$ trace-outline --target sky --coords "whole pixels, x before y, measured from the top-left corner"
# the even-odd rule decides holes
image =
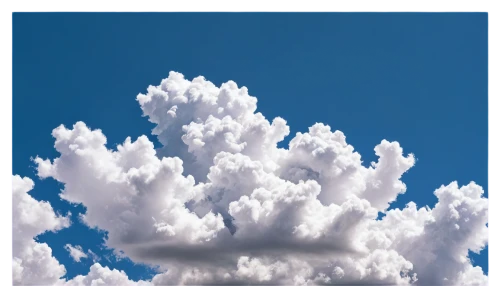
[[[314,123],[321,122],[343,132],[347,141],[360,155],[365,167],[377,159],[374,148],[383,139],[400,142],[405,154],[414,153],[416,164],[401,177],[407,188],[388,209],[403,208],[412,200],[418,207],[433,206],[438,201],[433,191],[456,180],[460,186],[473,181],[484,188],[484,196],[488,197],[487,170],[487,31],[487,13],[228,13],[104,13],[94,14],[72,13],[13,13],[13,173],[31,178],[36,184],[30,194],[33,198],[50,202],[55,212],[62,214],[72,213],[70,227],[39,235],[35,240],[49,244],[55,258],[66,267],[66,279],[87,274],[93,259],[73,260],[64,246],[69,244],[92,250],[100,259],[101,265],[125,271],[131,280],[151,279],[157,271],[144,264],[116,256],[104,246],[105,231],[90,228],[80,221],[78,214],[86,212],[84,206],[71,204],[59,197],[63,184],[51,178],[41,180],[37,175],[37,166],[32,157],[54,158],[59,157],[51,131],[62,124],[69,128],[79,120],[92,129],[101,129],[107,138],[107,148],[114,148],[129,136],[134,141],[143,134],[158,148],[163,144],[150,131],[156,126],[144,116],[136,97],[140,93],[146,94],[148,85],[158,86],[174,70],[189,80],[201,75],[219,87],[230,79],[248,88],[248,93],[258,99],[257,110],[270,120],[278,116],[286,120],[291,132],[278,146],[285,148],[297,132],[306,132]],[[479,254],[471,254],[472,262],[488,272],[487,248]]]

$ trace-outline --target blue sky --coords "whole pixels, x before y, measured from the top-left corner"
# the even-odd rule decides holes
[[[417,164],[402,178],[409,190],[391,206],[400,207],[413,200],[418,206],[433,205],[436,201],[433,191],[441,185],[456,180],[462,185],[474,180],[487,191],[487,13],[379,13],[261,14],[241,13],[223,14],[179,13],[175,14],[149,13],[126,14],[116,13],[85,14],[79,13],[15,13],[13,19],[13,173],[34,178],[36,186],[32,194],[36,199],[49,201],[59,213],[72,212],[73,226],[58,232],[41,235],[39,241],[47,242],[58,260],[67,267],[67,278],[87,273],[91,262],[74,263],[63,246],[67,243],[93,249],[100,256],[110,255],[110,260],[102,259],[101,264],[124,270],[131,279],[150,278],[154,271],[125,259],[117,261],[108,249],[100,248],[104,233],[90,229],[78,222],[77,214],[84,211],[83,207],[70,205],[57,197],[62,186],[50,179],[42,181],[36,178],[34,164],[29,157],[57,158],[51,131],[60,124],[70,126],[81,119],[90,127],[102,129],[108,140],[108,148],[120,143],[128,136],[135,138],[144,134],[157,143],[150,131],[154,126],[143,117],[135,96],[152,84],[156,85],[173,70],[183,73],[188,79],[201,75],[218,85],[230,79],[248,87],[250,94],[258,98],[258,110],[268,118],[280,116],[287,120],[293,134],[306,131],[314,122],[322,122],[345,133],[348,143],[353,145],[367,163],[376,159],[373,149],[382,139],[399,141],[406,152],[415,153]],[[478,255],[472,255],[473,260],[487,272],[487,250]]]

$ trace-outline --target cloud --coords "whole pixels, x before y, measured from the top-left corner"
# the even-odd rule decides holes
[[[68,217],[61,216],[55,213],[49,203],[37,201],[29,195],[29,191],[33,189],[35,183],[27,177],[22,178],[17,175],[12,177],[13,229],[13,284],[51,284],[57,282],[66,272],[64,265],[62,265],[53,257],[51,248],[46,243],[39,243],[34,240],[34,237],[47,231],[55,231],[69,226],[70,222]]]
[[[76,286],[99,285],[109,285],[132,286],[146,286],[151,285],[148,281],[139,281],[137,282],[129,280],[125,272],[114,269],[112,270],[107,267],[103,267],[98,263],[94,263],[90,268],[90,272],[86,275],[79,275],[68,281],[61,283],[57,285],[64,286]]]
[[[102,259],[99,256],[90,249],[87,252],[88,257],[94,262],[100,261]]]
[[[70,225],[69,217],[61,216],[55,213],[48,202],[40,202],[31,197],[28,193],[34,186],[34,182],[29,178],[15,175],[12,182],[13,206],[13,285],[133,285],[151,285],[145,281],[136,282],[128,280],[127,276],[122,272],[104,267],[97,263],[91,266],[89,274],[85,276],[80,275],[69,281],[60,278],[66,274],[66,268],[53,257],[51,248],[45,243],[38,243],[33,238],[47,231],[57,231]],[[75,261],[87,256],[80,247],[67,244],[66,248]],[[90,249],[89,254],[95,255]]]
[[[72,244],[67,244],[63,247],[70,253],[68,254],[72,257],[75,262],[81,262],[79,261],[83,258],[87,258],[88,257],[86,253],[83,251],[82,247],[78,245],[74,246],[70,245]]]
[[[473,267],[468,257],[468,251],[478,252],[487,245],[487,216],[488,204],[481,187],[473,183],[460,187],[454,182],[435,191],[439,202],[432,208],[419,208],[411,202],[403,209],[386,210],[390,203],[407,190],[401,178],[416,162],[413,154],[405,154],[398,142],[381,141],[373,150],[379,159],[368,167],[362,165],[361,157],[347,141],[343,133],[317,122],[304,133],[297,133],[285,149],[276,145],[290,133],[285,119],[277,118],[270,121],[256,111],[257,99],[231,81],[217,87],[202,77],[188,81],[179,73],[172,72],[159,86],[149,86],[147,94],[138,94],[137,99],[144,113],[156,126],[153,132],[164,146],[157,151],[145,135],[133,141],[129,137],[115,149],[107,149],[104,132],[80,122],[69,128],[61,125],[52,131],[59,157],[52,159],[35,158],[40,178],[52,177],[65,185],[60,197],[70,202],[82,204],[88,209],[82,219],[87,225],[108,231],[107,246],[122,252],[134,261],[159,266],[163,272],[152,279],[154,285],[267,283],[278,284],[378,283],[393,284],[447,284],[487,285],[487,278],[478,267]],[[87,277],[108,271],[95,263]],[[123,272],[113,272],[117,279],[127,279]],[[376,220],[379,211],[387,213],[383,219]],[[92,278],[77,278],[87,283]]]

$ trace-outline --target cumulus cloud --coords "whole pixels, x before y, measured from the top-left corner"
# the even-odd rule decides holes
[[[76,262],[81,262],[79,261],[83,258],[87,258],[88,257],[86,253],[84,251],[81,246],[78,245],[74,246],[70,245],[72,244],[67,244],[63,247],[69,252],[69,254],[73,259]]]
[[[114,269],[112,270],[107,267],[103,267],[98,263],[94,263],[90,268],[90,272],[86,275],[79,275],[68,281],[61,283],[57,285],[64,286],[77,286],[100,285],[109,285],[132,286],[147,286],[152,284],[145,281],[140,281],[136,282],[129,280],[125,272]]]
[[[80,122],[69,128],[61,125],[52,131],[59,157],[52,159],[35,158],[40,178],[53,178],[65,185],[60,197],[70,202],[83,204],[87,210],[82,219],[87,225],[108,231],[107,246],[123,252],[134,261],[159,266],[163,272],[152,279],[153,285],[259,283],[308,285],[313,284],[442,284],[487,285],[487,278],[478,267],[473,267],[468,256],[469,251],[478,252],[487,245],[487,218],[488,202],[481,187],[473,183],[461,187],[454,182],[435,191],[439,202],[432,208],[419,208],[411,202],[403,209],[387,210],[390,203],[407,190],[401,178],[416,162],[413,154],[405,154],[398,142],[381,141],[373,150],[379,159],[368,167],[363,166],[360,155],[348,144],[342,131],[332,131],[328,125],[316,122],[306,133],[297,133],[290,141],[287,148],[279,148],[277,144],[290,134],[285,119],[277,118],[270,121],[256,111],[258,99],[248,94],[248,89],[230,81],[218,87],[201,77],[189,81],[173,71],[159,86],[150,86],[147,93],[138,95],[137,100],[145,116],[157,126],[152,130],[164,146],[157,150],[145,135],[134,140],[128,138],[115,149],[107,148],[104,132]],[[95,263],[87,276],[76,277],[72,282],[87,285],[98,276],[108,276],[110,283],[129,283],[125,273],[109,270]],[[383,219],[377,220],[378,211],[387,213]]]
[[[91,266],[89,274],[85,276],[80,275],[69,281],[60,278],[66,274],[66,269],[52,255],[52,249],[45,243],[38,243],[33,239],[38,235],[48,231],[57,231],[70,225],[69,217],[56,214],[48,202],[39,202],[27,193],[34,188],[34,183],[30,178],[14,175],[12,183],[13,205],[13,285],[66,285],[70,286],[77,285],[151,285],[145,281],[133,282],[122,271],[112,270],[97,263]],[[80,247],[67,244],[66,248],[75,261],[87,256]],[[89,253],[96,255],[89,249]]]
[[[13,229],[13,280],[14,284],[52,284],[58,281],[60,277],[66,273],[65,267],[58,262],[52,255],[52,249],[45,243],[39,243],[34,240],[34,237],[47,231],[55,231],[69,226],[70,222],[69,218],[55,213],[48,202],[41,202],[34,199],[30,196],[29,191],[33,189],[35,183],[27,177],[22,178],[17,175],[12,177]]]

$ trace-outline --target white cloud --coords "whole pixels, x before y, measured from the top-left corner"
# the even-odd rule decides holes
[[[78,245],[74,246],[70,245],[72,244],[67,244],[63,247],[69,252],[69,254],[73,259],[76,262],[81,262],[79,261],[83,258],[87,258],[88,257],[86,253],[84,251],[81,246]]]
[[[38,243],[33,238],[47,231],[56,231],[70,225],[69,217],[64,217],[56,214],[49,203],[37,201],[27,193],[34,187],[34,182],[29,178],[16,175],[13,178],[13,285],[66,285],[70,286],[77,285],[129,285],[140,286],[151,285],[146,281],[131,282],[123,271],[112,270],[97,263],[91,266],[89,274],[85,276],[80,275],[69,281],[60,278],[66,274],[66,269],[53,257],[51,248],[45,243]],[[87,256],[80,247],[67,244],[66,248],[75,261]],[[89,255],[97,257],[90,249]]]
[[[315,124],[305,133],[297,133],[286,149],[277,147],[277,143],[289,134],[285,120],[277,118],[270,122],[256,110],[257,99],[249,95],[245,87],[239,88],[231,81],[218,88],[201,77],[188,81],[179,73],[172,73],[157,87],[150,86],[146,95],[140,94],[137,99],[144,113],[156,126],[153,132],[165,146],[157,151],[144,135],[133,141],[128,138],[114,150],[106,148],[106,138],[100,130],[93,130],[80,121],[71,128],[60,126],[54,129],[55,147],[61,156],[52,160],[35,158],[41,178],[51,177],[65,184],[62,199],[85,205],[87,211],[83,218],[88,225],[108,231],[107,245],[124,253],[134,261],[160,266],[165,272],[152,279],[152,284],[257,283],[298,284],[332,283],[441,284],[445,283],[487,285],[487,277],[468,260],[468,251],[480,251],[487,243],[487,199],[482,196],[483,190],[474,183],[461,187],[454,183],[435,191],[438,201],[434,208],[418,208],[411,202],[406,208],[386,211],[390,203],[407,190],[400,177],[416,163],[413,155],[405,155],[399,143],[383,140],[374,148],[379,160],[367,168],[362,165],[361,157],[347,141],[343,133],[320,123]],[[128,284],[125,274],[95,265],[87,276],[73,279],[73,283],[91,283],[100,274]],[[383,220],[375,220],[379,211],[387,212]]]
[[[91,266],[88,274],[84,276],[83,275],[79,275],[68,281],[58,284],[62,286],[67,286],[108,285],[133,286],[146,286],[151,285],[148,281],[139,281],[137,282],[129,280],[127,276],[124,271],[120,271],[115,269],[112,270],[107,267],[103,267],[98,263],[96,263]]]
[[[45,243],[39,243],[34,240],[34,237],[47,231],[56,231],[62,228],[69,226],[69,218],[57,215],[53,210],[49,203],[37,201],[31,197],[28,193],[34,186],[34,182],[30,179],[26,177],[22,178],[17,175],[12,178],[13,216],[13,280],[14,284],[51,284],[57,282],[66,272],[64,265],[62,265],[53,257],[51,248]]]

